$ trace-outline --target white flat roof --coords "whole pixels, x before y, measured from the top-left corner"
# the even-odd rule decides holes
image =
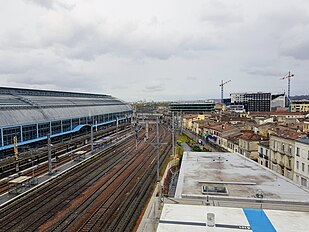
[[[264,231],[296,232],[303,231],[307,231],[309,227],[309,212],[297,212],[274,210],[250,209],[234,208],[190,205],[165,204],[163,208],[157,231],[158,232],[196,232],[215,231],[224,232],[233,231],[237,232]],[[215,213],[215,227],[211,227],[207,226],[207,213]]]
[[[228,191],[227,198],[245,198],[256,199],[256,194],[258,190],[262,190],[264,199],[290,201],[302,201],[309,202],[309,190],[299,186],[290,180],[259,164],[237,153],[198,152],[184,152],[176,191],[175,198],[190,197],[205,197],[202,193],[202,186],[209,182],[209,184],[220,183],[226,187]]]

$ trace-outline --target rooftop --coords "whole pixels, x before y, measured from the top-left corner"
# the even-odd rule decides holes
[[[301,139],[304,134],[304,133],[293,131],[288,129],[280,130],[280,129],[274,132],[276,133],[271,135],[276,136],[278,137],[287,139],[296,140]]]
[[[186,119],[192,119],[197,118],[198,115],[194,114],[187,114],[189,115],[184,115],[183,118]]]
[[[266,148],[269,148],[269,140],[265,141],[260,141],[259,146],[262,146]]]
[[[176,106],[174,107],[179,106],[213,106],[216,104],[212,101],[193,101],[191,102],[187,101],[185,102],[174,102],[170,103],[170,104],[171,107]]]
[[[229,130],[237,129],[237,127],[227,124],[221,124],[217,125],[214,125],[210,127],[211,129],[221,132],[225,131],[223,132],[225,132]]]
[[[277,210],[265,210],[258,209],[218,207],[211,206],[193,205],[171,204],[165,204],[161,216],[157,230],[157,232],[168,232],[172,231],[183,232],[189,232],[193,231],[198,232],[212,231],[216,232],[245,231],[269,231],[292,232],[306,231],[309,227],[309,212],[296,212]],[[207,226],[207,213],[211,213],[215,214],[214,227]]]
[[[105,114],[123,111],[130,111],[131,109],[128,104],[118,99],[108,95],[78,93],[43,90],[24,89],[0,87],[0,126],[5,127],[25,124],[38,123],[49,121],[53,121],[81,117]]]
[[[110,97],[110,95],[100,94],[80,93],[75,92],[57,91],[48,90],[30,89],[19,88],[7,87],[0,87],[0,94],[19,95],[23,95],[42,96],[58,96],[66,97],[90,97],[94,98],[101,97]]]
[[[309,138],[304,138],[297,141],[298,142],[305,144],[308,144],[309,146]]]
[[[280,111],[278,112],[250,112],[250,115],[253,116],[262,116],[260,115],[267,116],[304,116],[308,114],[308,111],[307,113],[305,112],[284,112]]]
[[[202,187],[206,185],[221,187],[226,187],[227,193],[223,196],[226,198],[233,198],[255,200],[259,191],[263,191],[263,199],[279,201],[305,201],[309,203],[309,191],[297,185],[290,180],[237,153],[196,152],[184,152],[176,192],[175,198],[198,198],[205,199],[206,195],[202,193]]]
[[[249,140],[252,141],[259,141],[261,139],[261,135],[260,137],[259,135],[252,132],[247,132],[243,134],[244,135],[239,136],[239,139]]]

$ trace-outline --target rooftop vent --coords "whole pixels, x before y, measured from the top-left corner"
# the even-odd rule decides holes
[[[203,185],[202,188],[202,194],[213,195],[228,195],[228,191],[226,187],[227,186],[215,184],[206,184],[208,185]]]
[[[214,227],[215,225],[215,214],[213,213],[207,213],[207,226],[210,227]]]
[[[256,193],[256,197],[262,199],[264,196],[264,194],[262,190],[260,189],[258,189]]]

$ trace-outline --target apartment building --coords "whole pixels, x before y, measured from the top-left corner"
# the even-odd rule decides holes
[[[217,137],[217,144],[225,148],[227,147],[227,140],[223,138],[229,135],[236,133],[240,131],[241,129],[241,127],[234,126],[227,123],[223,123],[225,124],[214,125],[209,127],[209,134],[210,134]]]
[[[270,160],[270,154],[269,141],[260,141],[260,143],[258,145],[258,163],[268,168],[269,168]]]
[[[309,112],[309,100],[296,100],[292,102],[291,107],[291,112]]]
[[[293,180],[294,174],[295,140],[301,139],[302,133],[289,130],[282,130],[275,133],[276,134],[271,134],[269,140],[270,158],[271,160],[269,168],[290,179]]]
[[[182,124],[183,122],[183,127],[190,130],[192,129],[192,124],[194,120],[197,120],[197,115],[185,115],[183,116],[183,120]]]
[[[295,141],[295,161],[294,166],[295,164],[294,173],[294,181],[299,184],[307,188],[309,188],[309,138],[306,138]]]
[[[247,132],[240,136],[239,137],[239,153],[253,160],[258,161],[258,143],[260,142],[261,138],[259,135],[252,132]]]
[[[303,126],[303,131],[305,132],[309,132],[309,120],[306,120],[302,123],[304,123]]]
[[[226,144],[227,144],[224,148],[230,152],[234,153],[238,153],[239,151],[239,137],[244,133],[240,132],[236,132],[236,133],[228,135],[223,137],[224,140],[226,140]],[[223,141],[223,144],[225,144],[225,141]]]

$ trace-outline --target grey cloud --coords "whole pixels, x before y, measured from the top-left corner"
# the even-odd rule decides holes
[[[281,74],[280,73],[279,71],[271,70],[266,67],[262,68],[257,68],[245,69],[244,72],[249,73],[247,74],[263,77],[277,77],[279,78]]]
[[[57,73],[47,74],[43,77],[38,73],[33,72],[29,72],[22,75],[15,75],[9,78],[7,83],[17,86],[26,86],[30,87],[35,86],[45,86],[50,87],[54,89],[69,89],[83,91],[97,92],[102,91],[99,84],[97,79],[93,79],[82,75],[70,75],[69,73],[61,72],[57,75],[55,74]],[[104,86],[104,84],[101,85]]]
[[[213,1],[209,1],[209,3],[206,7],[202,8],[202,11],[200,15],[200,20],[220,27],[225,26],[227,26],[234,23],[240,23],[244,22],[243,14],[239,5],[233,3],[231,4],[226,4],[226,2],[215,0],[211,0]]]
[[[72,2],[74,1],[64,0],[24,0],[27,2],[32,2],[32,3],[44,8],[49,9],[55,9],[59,7],[62,8],[69,10],[72,10],[75,6],[76,4]]]
[[[117,25],[113,31],[109,31],[114,25],[107,21],[97,22],[92,22],[81,24],[73,18],[55,15],[55,19],[51,18],[46,21],[41,22],[39,34],[41,35],[39,42],[42,47],[52,47],[57,54],[73,59],[92,60],[101,55],[110,54],[118,56],[125,56],[139,59],[152,58],[162,60],[166,60],[175,56],[182,56],[187,52],[191,51],[198,52],[206,50],[218,49],[218,45],[215,38],[201,33],[194,36],[185,33],[176,35],[172,30],[166,33],[165,25],[162,25],[162,33],[153,32],[152,27],[155,29],[157,23],[146,24],[131,22],[122,22],[124,27]],[[59,22],[56,26],[53,21]]]
[[[294,59],[303,60],[309,60],[309,52],[308,54],[309,48],[309,23],[305,26],[300,26],[290,31],[285,37],[280,47],[280,53],[285,56],[290,56],[296,58]]]
[[[150,85],[145,87],[144,92],[161,92],[165,89],[164,88],[162,84],[157,84],[153,85]]]
[[[111,89],[116,90],[121,90],[129,88],[127,87],[129,86],[121,85],[115,85],[111,87]]]
[[[198,78],[194,76],[189,76],[185,79],[192,81],[194,81],[198,80]]]
[[[119,8],[119,2],[95,0],[87,1],[35,0],[4,1],[0,10],[0,85],[7,85],[82,91],[110,93],[125,99],[160,98],[177,98],[181,96],[189,100],[195,98],[219,98],[219,80],[233,79],[231,85],[227,86],[225,93],[243,91],[269,91],[280,92],[286,88],[286,82],[277,80],[285,71],[292,70],[297,75],[293,82],[293,92],[306,95],[308,83],[309,18],[307,10],[309,2],[305,0],[292,1],[288,0],[276,1],[272,0],[263,2],[257,0],[247,1],[197,0],[193,3],[186,1],[173,0],[169,1],[158,1],[152,6],[141,0],[125,2]],[[20,7],[16,18],[16,3]],[[260,80],[267,80],[268,84]]]

